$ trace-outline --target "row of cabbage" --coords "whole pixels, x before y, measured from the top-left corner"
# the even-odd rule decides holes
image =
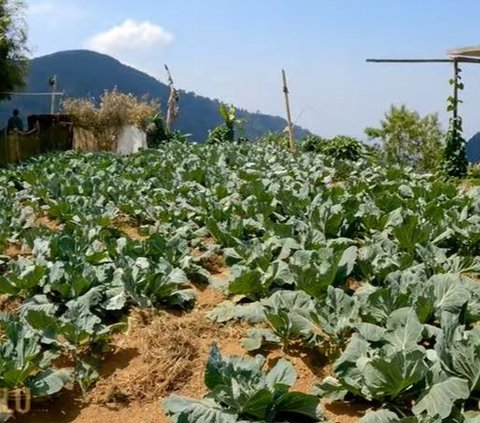
[[[385,168],[370,162],[333,162],[314,154],[293,154],[265,144],[211,146],[172,144],[131,157],[73,153],[44,156],[19,167],[0,171],[0,242],[29,245],[33,255],[16,259],[1,257],[0,293],[22,298],[19,315],[3,315],[1,355],[5,364],[0,370],[0,386],[12,389],[29,387],[35,396],[52,395],[73,379],[86,391],[97,376],[96,361],[113,330],[120,329],[130,306],[191,306],[195,298],[188,281],[209,282],[210,278],[191,248],[201,247],[207,254],[222,253],[231,271],[231,279],[223,288],[232,297],[209,314],[220,325],[232,320],[246,320],[253,325],[242,345],[249,351],[260,351],[267,345],[300,345],[321,351],[334,365],[335,376],[319,383],[314,397],[287,392],[295,378],[286,362],[269,377],[262,370],[262,360],[223,359],[214,349],[205,379],[212,397],[202,402],[173,397],[165,406],[175,421],[298,421],[292,414],[319,421],[323,418],[311,411],[320,398],[366,401],[377,411],[364,417],[363,422],[477,422],[475,398],[480,386],[480,335],[474,324],[480,319],[480,291],[474,278],[479,272],[480,227],[479,206],[475,191],[463,195],[454,184],[399,168]],[[130,216],[146,239],[130,240],[114,223],[119,216]],[[37,225],[35,219],[44,213],[62,225],[54,231]],[[58,368],[56,357],[68,355],[74,364],[73,372]],[[221,380],[221,372],[232,375]],[[204,240],[212,236],[216,244]]]

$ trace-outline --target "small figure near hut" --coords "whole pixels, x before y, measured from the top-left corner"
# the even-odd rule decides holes
[[[12,115],[9,119],[7,125],[7,133],[16,132],[23,132],[24,128],[23,121],[21,117],[20,118],[20,113],[18,109],[14,109]]]

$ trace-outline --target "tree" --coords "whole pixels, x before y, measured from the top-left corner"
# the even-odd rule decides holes
[[[364,131],[370,139],[380,139],[383,144],[383,149],[387,160],[391,163],[399,163],[403,165],[413,165],[419,169],[425,171],[435,169],[440,162],[442,157],[442,140],[444,136],[439,123],[438,115],[434,114],[430,114],[422,117],[417,112],[409,110],[404,106],[392,106],[390,110],[380,124],[380,128],[368,128]]]
[[[26,55],[28,51],[26,45],[27,38],[25,20],[23,19],[22,12],[24,6],[22,0],[0,0],[0,100],[10,97],[3,93],[12,91],[17,88],[24,86],[24,82],[27,68],[27,60]]]

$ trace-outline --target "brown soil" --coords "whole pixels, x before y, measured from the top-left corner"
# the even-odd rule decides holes
[[[192,248],[190,252],[192,257],[200,258],[201,265],[208,271],[213,275],[221,274],[221,273],[225,272],[228,268],[225,262],[225,258],[220,254],[214,253],[210,253],[205,249],[205,245],[214,245],[215,241],[211,238],[204,238],[202,241],[204,245],[203,248],[201,247]]]
[[[122,231],[126,236],[135,241],[141,241],[146,239],[149,238],[140,234],[138,228],[136,227],[125,224],[122,225],[117,228]]]
[[[367,405],[341,402],[325,403],[324,405],[325,415],[330,423],[355,423],[359,422],[369,408]]]
[[[319,381],[330,375],[331,371],[330,367],[325,364],[325,360],[319,350],[300,348],[291,348],[286,351],[279,348],[277,349],[273,349],[266,354],[268,367],[273,367],[279,359],[285,358],[293,364],[297,373],[297,381],[293,388],[294,390],[306,393],[309,393],[315,385]]]
[[[6,313],[12,315],[16,315],[18,312],[23,301],[23,299],[19,297],[14,297],[7,295],[0,295],[0,312]]]
[[[203,238],[203,242],[207,245],[214,245],[218,244],[216,240],[212,237],[208,236]]]
[[[207,270],[213,275],[222,274],[220,273],[224,272],[227,267],[226,266],[225,260],[223,256],[215,254],[213,254],[209,256],[204,258],[201,262],[203,267]]]
[[[216,306],[223,302],[225,298],[224,294],[218,290],[210,286],[200,286],[196,284],[197,291],[197,295],[196,306],[199,310],[204,311],[208,311],[212,309]]]
[[[351,291],[353,291],[355,292],[361,288],[362,288],[363,284],[359,281],[352,277],[349,277],[346,282],[346,288]]]
[[[114,227],[123,232],[126,236],[135,241],[141,241],[149,238],[139,233],[139,226],[129,216],[121,214],[115,217],[111,222]]]
[[[41,214],[43,215],[36,216],[36,218],[34,224],[35,226],[40,227],[42,226],[47,228],[53,231],[56,231],[60,229],[62,225],[57,221],[45,214]]]
[[[21,244],[20,242],[9,242],[6,247],[3,254],[9,257],[14,260],[23,257],[28,257],[32,256],[32,250],[29,246]],[[51,218],[47,214],[43,214],[35,217],[34,226],[39,227],[45,227],[53,231],[56,231],[60,229],[62,225],[55,220]]]
[[[201,257],[201,263],[204,268],[209,271],[212,275],[216,275],[225,272],[228,268],[225,262],[225,258],[220,254],[214,252],[210,253],[208,252],[209,248],[208,246],[218,245],[214,238],[207,236],[202,239],[200,246],[191,249],[190,254],[194,257]]]
[[[6,248],[4,252],[4,254],[14,260],[16,260],[21,257],[29,257],[32,255],[32,251],[30,247],[28,246],[22,245],[19,243],[9,243]]]

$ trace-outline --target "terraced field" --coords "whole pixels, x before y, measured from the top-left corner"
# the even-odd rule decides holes
[[[19,422],[177,422],[181,423],[282,422],[480,422],[478,403],[480,387],[480,286],[477,279],[480,269],[480,202],[477,190],[459,191],[457,184],[399,168],[387,168],[366,159],[355,162],[335,161],[313,153],[293,154],[267,144],[227,145],[188,145],[176,143],[129,157],[100,154],[67,153],[40,157],[18,167],[0,170],[0,309],[0,387],[9,390],[9,407],[15,409],[15,396],[26,402],[31,394],[31,411],[12,417]]]

